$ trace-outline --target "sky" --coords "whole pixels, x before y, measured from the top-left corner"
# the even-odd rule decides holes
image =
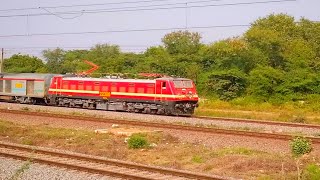
[[[72,49],[87,49],[97,44],[102,44],[106,43],[119,45],[122,51],[127,52],[143,52],[147,47],[161,45],[161,39],[164,35],[173,31],[186,29],[200,33],[202,37],[202,42],[207,44],[230,37],[240,36],[248,29],[250,24],[258,18],[264,17],[273,13],[285,13],[295,17],[297,21],[302,17],[316,21],[320,21],[320,0],[198,0],[79,0],[11,0],[9,1],[3,1],[0,6],[0,48],[4,48],[5,53],[5,57],[9,57],[13,54],[17,53],[34,55],[39,56],[42,50],[50,48],[60,47],[67,50]],[[69,14],[62,14],[56,12],[69,12]]]

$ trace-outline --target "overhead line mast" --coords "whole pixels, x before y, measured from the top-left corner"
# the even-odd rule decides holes
[[[0,64],[0,73],[3,73],[3,68],[4,54],[4,48],[1,48],[1,57],[0,61],[1,59]]]

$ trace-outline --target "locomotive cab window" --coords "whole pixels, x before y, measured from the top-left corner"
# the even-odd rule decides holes
[[[175,88],[193,88],[193,85],[191,80],[175,80],[173,81]]]

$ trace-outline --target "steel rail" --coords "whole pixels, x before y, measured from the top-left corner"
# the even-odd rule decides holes
[[[0,151],[0,155],[17,159],[30,160],[30,161],[48,164],[74,169],[95,173],[102,174],[124,178],[129,179],[146,179],[144,180],[156,179],[151,177],[146,177],[132,173],[119,172],[112,170],[104,168],[103,169],[88,165],[90,162],[98,164],[109,165],[134,170],[142,171],[159,174],[166,176],[182,177],[189,179],[202,179],[225,180],[231,180],[235,178],[233,178],[204,174],[178,170],[159,167],[151,166],[116,160],[112,159],[108,159],[94,156],[90,156],[82,154],[73,154],[56,150],[50,150],[37,147],[33,146],[29,146],[14,144],[10,143],[0,142],[0,148],[4,148],[9,149],[9,151]],[[78,160],[88,162],[85,166],[80,164],[69,163],[65,161],[58,160],[48,159],[41,157],[41,155],[48,155],[53,157],[64,158],[70,159],[71,161]],[[27,154],[19,153],[10,153],[10,150],[17,150],[24,152],[27,152]],[[31,158],[30,153],[34,154]]]
[[[42,112],[35,112],[18,110],[14,110],[0,109],[0,112],[6,113],[35,116],[46,117],[50,117],[64,119],[69,119],[83,121],[87,121],[105,123],[111,123],[127,125],[141,126],[144,127],[161,128],[178,130],[189,131],[207,133],[228,135],[239,136],[253,137],[260,138],[272,139],[285,140],[291,140],[296,136],[294,135],[284,134],[249,131],[229,129],[225,129],[213,127],[206,127],[187,125],[181,125],[169,123],[149,122],[145,121],[127,120],[123,119],[121,120],[117,119],[105,118],[101,118],[89,116],[79,116],[73,115],[61,114]],[[313,143],[320,144],[320,138],[316,137],[308,136],[304,136],[312,141]]]

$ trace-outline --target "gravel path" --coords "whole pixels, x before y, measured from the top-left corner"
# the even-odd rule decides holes
[[[13,177],[20,177],[16,179],[27,180],[38,180],[49,179],[70,180],[115,180],[120,178],[116,178],[83,172],[52,166],[41,164],[36,163],[28,164],[28,162],[4,157],[0,157],[0,180],[7,180]]]
[[[138,114],[123,112],[101,111],[97,110],[75,109],[74,108],[56,107],[49,106],[31,105],[17,104],[0,102],[0,108],[19,110],[26,108],[30,110],[40,111],[47,112],[64,113],[68,113],[76,115],[84,114],[85,115],[92,115],[100,117],[115,118],[120,120],[123,119],[158,122],[166,122],[197,125],[206,125],[219,127],[223,128],[227,128],[251,130],[255,130],[265,132],[289,133],[294,134],[301,134],[311,136],[320,136],[320,130],[313,128],[291,127],[272,125],[266,125],[253,123],[231,122],[222,121],[216,120],[205,120],[197,118],[190,118],[178,117],[153,115],[143,114]]]

